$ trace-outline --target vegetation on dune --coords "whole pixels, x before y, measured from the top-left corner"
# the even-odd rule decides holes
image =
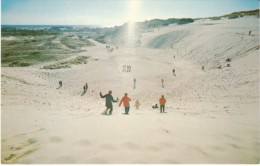
[[[121,26],[117,26],[109,28],[101,28],[79,27],[75,28],[72,26],[55,26],[41,30],[37,29],[17,29],[11,26],[1,28],[2,33],[1,46],[1,60],[2,66],[26,66],[33,65],[38,63],[56,60],[61,60],[70,57],[72,54],[82,52],[82,47],[95,46],[87,38],[91,38],[103,44],[110,43],[116,44],[117,42],[124,45],[128,28],[128,23],[126,23]],[[180,19],[172,18],[167,19],[157,19],[141,22],[137,22],[136,25],[135,36],[133,36],[133,40],[137,45],[141,45],[140,38],[140,33],[150,31],[159,28],[172,25],[182,25],[191,23],[198,19],[184,18]],[[208,17],[212,20],[219,20],[223,18],[233,19],[246,16],[255,16],[259,17],[259,9],[256,10],[236,12],[218,17]],[[163,36],[157,39],[152,45],[159,46],[158,44],[163,43],[164,38]]]
[[[221,17],[208,17],[212,20],[221,20]]]
[[[236,12],[222,16],[223,17],[225,17],[229,19],[233,19],[246,16],[255,16],[259,17],[259,9],[255,10],[249,11],[244,11]]]
[[[68,36],[64,36],[64,35],[51,32],[47,32],[44,30],[28,30],[9,28],[2,28],[2,35],[1,46],[2,44],[1,51],[1,62],[3,67],[17,67],[15,66],[21,67],[33,65],[38,63],[51,61],[56,60],[61,60],[68,57],[72,55],[70,54],[82,52],[81,47],[90,46],[94,45],[86,39],[81,36],[77,37],[72,35]],[[3,39],[6,37],[15,37],[10,40]]]
[[[67,36],[65,36],[61,38],[60,42],[66,46],[71,49],[78,49],[85,46],[94,46],[94,44],[85,39],[84,39],[81,37],[77,39],[78,38],[74,38],[77,36],[71,35]]]
[[[55,69],[70,68],[71,66],[72,65],[85,64],[87,63],[87,59],[90,57],[82,56],[76,56],[78,57],[68,60],[66,60],[59,62],[49,65],[44,66],[43,69]]]
[[[95,40],[100,43],[105,44],[108,42],[105,40],[106,35],[105,37],[105,35],[103,35],[96,37]]]
[[[54,35],[58,33],[52,32],[47,31],[49,30],[32,30],[24,29],[8,28],[2,28],[1,31],[3,37],[10,36],[34,36],[49,35]]]
[[[164,20],[160,19],[154,19],[149,21],[141,22],[138,23],[138,27],[142,28],[140,29],[153,28],[157,28],[171,25],[172,24],[176,24],[181,25],[190,23],[194,22],[194,20],[190,18],[185,18],[179,19],[172,18]]]

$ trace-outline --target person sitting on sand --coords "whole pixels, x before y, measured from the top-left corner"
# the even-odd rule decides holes
[[[112,101],[113,102],[118,102],[118,100],[116,101],[114,100],[112,95],[112,91],[111,90],[108,92],[109,93],[103,96],[101,92],[100,93],[100,97],[102,98],[106,98],[106,102],[105,106],[106,104],[106,109],[104,113],[107,115],[107,111],[109,110],[109,115],[112,115],[113,109]]]
[[[161,95],[163,96],[159,99],[160,107],[160,111],[161,113],[165,113],[165,108],[166,98],[165,100],[164,95]]]
[[[157,109],[158,107],[158,105],[156,103],[155,105],[151,107],[154,109]]]
[[[120,107],[122,103],[123,103],[123,104],[125,108],[125,114],[127,115],[129,113],[130,109],[130,103],[131,99],[127,96],[129,94],[125,93],[125,95],[121,100],[119,104],[119,108]]]

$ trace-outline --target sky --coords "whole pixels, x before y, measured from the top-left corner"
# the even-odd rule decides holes
[[[176,18],[197,18],[223,15],[238,11],[259,9],[259,0],[1,0],[1,24],[4,25],[96,25],[108,27],[119,25],[121,25],[129,21],[143,21],[157,18],[161,19]]]

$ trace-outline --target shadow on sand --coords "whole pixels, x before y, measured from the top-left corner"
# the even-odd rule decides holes
[[[80,95],[83,96],[85,95],[87,91],[85,91]]]
[[[63,86],[59,86],[58,88],[55,89],[59,89]]]

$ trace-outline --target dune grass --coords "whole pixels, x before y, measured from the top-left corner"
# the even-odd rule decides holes
[[[1,63],[3,67],[21,67],[28,66],[44,62],[60,60],[67,58],[76,53],[82,52],[81,48],[95,45],[82,37],[78,37],[70,35],[70,36],[61,34],[49,33],[45,31],[26,30],[22,30],[10,29],[6,30],[2,28],[2,37],[13,37],[14,38],[10,40],[6,40],[2,38],[1,43],[2,43],[1,52]]]
[[[70,68],[71,66],[72,65],[85,64],[87,63],[87,59],[90,57],[82,56],[77,56],[77,57],[67,60],[62,61],[49,65],[44,66],[43,69],[55,69]]]

